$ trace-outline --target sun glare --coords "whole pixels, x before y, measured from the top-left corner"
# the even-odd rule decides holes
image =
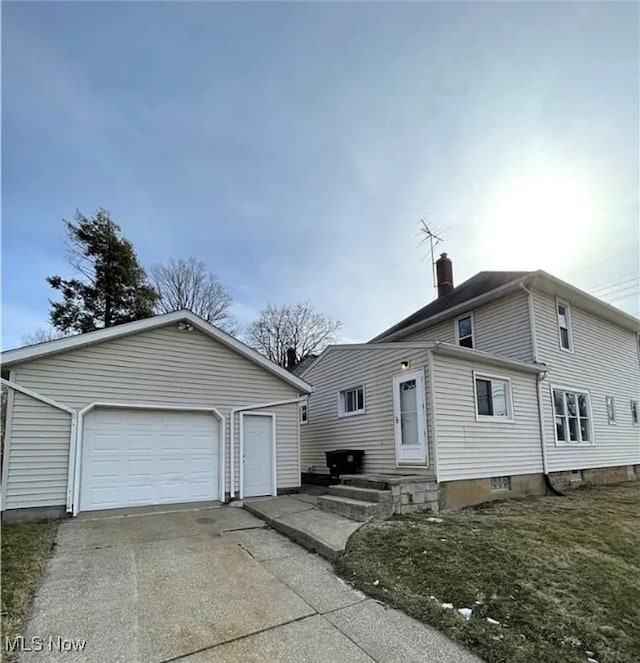
[[[539,176],[517,181],[507,190],[499,201],[495,212],[490,221],[493,255],[505,257],[511,268],[528,269],[541,268],[551,270],[574,256],[583,247],[592,219],[592,209],[588,194],[576,180],[564,177]]]

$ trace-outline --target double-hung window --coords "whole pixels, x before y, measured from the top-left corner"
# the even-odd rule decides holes
[[[589,443],[593,442],[592,435],[592,422],[590,402],[588,393],[560,388],[552,386],[552,394],[555,422],[556,442],[562,444]]]
[[[513,417],[511,395],[511,385],[509,379],[483,375],[478,374],[474,374],[475,382],[476,415],[478,420],[482,420],[491,419],[499,421],[512,421]]]
[[[606,400],[606,405],[608,424],[615,424],[616,420],[615,409],[615,402],[613,397],[607,395]]]
[[[573,351],[572,326],[571,323],[571,313],[569,303],[563,300],[557,299],[556,302],[559,339],[561,349],[571,352]]]
[[[359,386],[344,390],[339,392],[338,406],[339,416],[350,416],[355,414],[364,413],[365,409],[364,386],[360,384]]]
[[[474,330],[473,317],[472,312],[456,319],[455,322],[455,336],[456,344],[463,347],[472,348],[474,347]]]
[[[302,403],[304,404],[300,404],[299,411],[299,420],[301,424],[306,424],[308,421],[308,407],[306,403]]]

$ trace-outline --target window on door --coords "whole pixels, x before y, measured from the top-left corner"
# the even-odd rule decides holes
[[[476,415],[478,420],[486,419],[490,419],[498,421],[512,421],[511,386],[509,378],[505,378],[475,374]]]
[[[473,315],[470,313],[456,319],[455,322],[455,334],[456,344],[463,347],[472,348],[474,347],[473,331],[474,333]]]
[[[359,386],[355,387],[339,392],[338,406],[339,410],[339,416],[351,416],[357,414],[365,413],[364,385]]]
[[[591,414],[589,395],[585,392],[556,388],[552,388],[553,405],[554,409],[556,442],[560,444],[569,444],[592,443]]]

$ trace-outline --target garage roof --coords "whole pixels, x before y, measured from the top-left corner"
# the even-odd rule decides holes
[[[0,358],[3,369],[28,361],[68,351],[133,334],[172,324],[185,322],[273,374],[305,393],[310,393],[314,390],[308,383],[276,364],[245,344],[196,315],[188,310],[181,310],[86,333],[46,342],[26,346],[2,352]]]

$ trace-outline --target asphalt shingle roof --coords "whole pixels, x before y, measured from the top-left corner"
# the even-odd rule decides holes
[[[491,291],[512,281],[529,276],[533,272],[525,271],[481,271],[446,294],[418,310],[375,337],[372,341],[379,341],[394,333],[398,332],[415,324],[426,320],[451,308]]]

